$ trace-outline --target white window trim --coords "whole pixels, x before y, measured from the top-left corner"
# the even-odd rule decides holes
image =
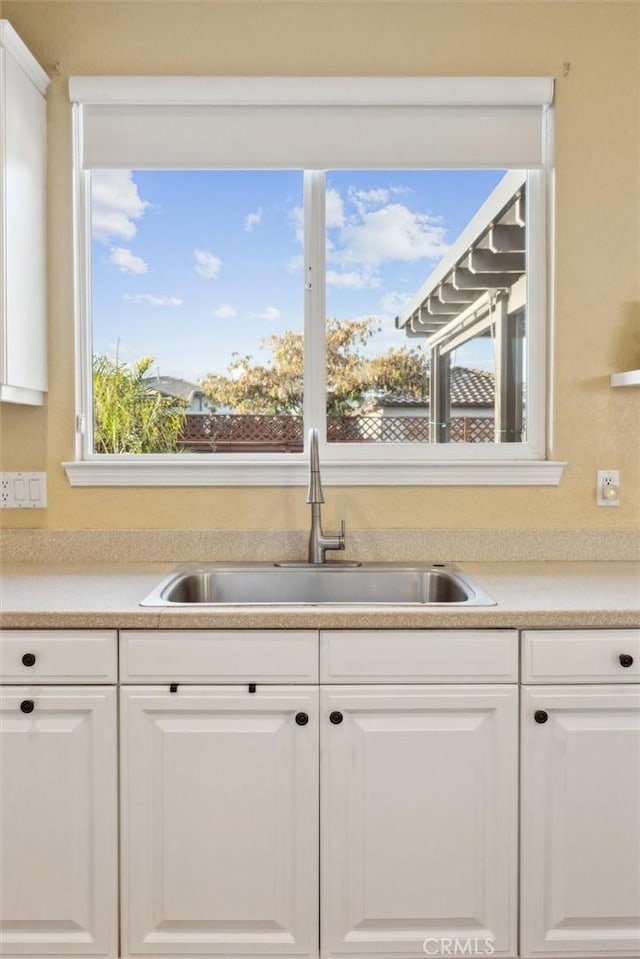
[[[558,485],[565,464],[545,460],[545,416],[548,409],[546,317],[550,315],[549,257],[551,230],[551,115],[547,112],[547,155],[544,168],[532,176],[529,203],[537,212],[529,229],[529,256],[537,282],[528,287],[529,330],[528,379],[534,399],[529,427],[532,443],[500,445],[446,445],[384,444],[374,450],[369,444],[321,444],[323,480],[326,485]],[[88,174],[82,170],[82,107],[74,102],[74,171],[76,374],[76,460],[62,464],[71,486],[275,486],[304,485],[308,479],[307,450],[297,454],[216,454],[116,455],[94,454],[90,415],[92,397],[90,260],[91,244]],[[515,84],[519,97],[538,102],[550,81],[540,78],[482,78],[478,87],[478,78],[393,78],[393,82],[378,78],[161,78],[83,77],[70,80],[70,97],[83,103],[216,102],[269,103],[384,103],[430,102],[436,104],[511,103]],[[322,177],[305,176],[305,203],[313,204],[316,216],[305,221],[305,423],[318,426],[321,438],[325,435],[326,415],[322,377],[325,337],[321,324],[311,322],[311,315],[324,316],[324,283],[312,278],[324,276],[324,210]]]

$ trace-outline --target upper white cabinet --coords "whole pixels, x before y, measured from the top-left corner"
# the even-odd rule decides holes
[[[47,386],[46,371],[46,246],[45,223],[46,189],[46,112],[45,93],[50,80],[7,21],[1,20],[0,28],[0,400],[31,405],[41,405]]]

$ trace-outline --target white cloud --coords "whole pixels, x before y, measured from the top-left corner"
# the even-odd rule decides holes
[[[343,201],[338,191],[333,188],[326,189],[325,209],[326,229],[337,228],[344,226],[344,206]]]
[[[271,321],[275,321],[281,317],[281,311],[276,308],[272,306],[268,306],[262,313],[258,314],[258,318],[264,320]]]
[[[140,219],[151,204],[141,199],[131,171],[123,170],[97,170],[92,173],[91,183],[92,187],[92,232],[94,237],[107,244],[113,237],[130,241],[136,234],[137,229],[135,221]]]
[[[394,203],[375,210],[367,212],[358,219],[347,224],[341,232],[340,239],[341,250],[334,258],[346,264],[356,263],[376,267],[386,261],[395,260],[414,261],[420,259],[439,260],[449,246],[444,242],[445,230],[440,219],[427,214],[414,212],[401,204]]]
[[[416,349],[428,355],[429,351],[425,340],[417,339],[407,339],[406,334],[402,331],[396,329],[393,318],[388,315],[379,315],[375,317],[379,324],[379,329],[368,342],[364,348],[365,353],[372,356],[379,355],[386,352],[390,349],[400,349],[404,347],[414,350]]]
[[[296,241],[302,244],[304,240],[304,211],[302,206],[294,206],[289,212],[289,217],[293,223],[295,232]]]
[[[207,279],[216,278],[222,265],[222,260],[211,252],[197,249],[193,251],[194,264],[194,269],[197,274]]]
[[[237,310],[230,304],[223,303],[213,310],[213,314],[216,318],[225,319],[233,318],[237,316]]]
[[[412,192],[406,187],[383,187],[364,190],[352,186],[346,191],[344,200],[336,188],[326,189],[326,259],[335,269],[327,269],[326,280],[329,286],[345,289],[375,289],[381,286],[379,271],[383,264],[393,261],[439,260],[449,248],[445,241],[446,231],[442,218],[428,213],[416,212],[399,202],[389,202],[395,195]],[[302,243],[304,238],[304,212],[301,206],[290,209],[289,216],[294,225],[297,241]],[[287,270],[297,273],[304,265],[303,256],[295,255],[287,261]],[[402,305],[398,294],[383,307],[386,313],[398,313]]]
[[[405,195],[410,194],[415,192],[412,188],[406,185],[397,185],[389,187],[391,194],[398,195]]]
[[[380,304],[385,314],[391,314],[395,316],[400,314],[411,298],[412,294],[406,292],[396,291],[388,291],[381,299]]]
[[[370,189],[369,191],[361,190],[355,191],[354,196],[363,203],[374,206],[378,206],[386,203],[389,197],[389,192],[386,188]]]
[[[248,214],[245,220],[245,230],[248,232],[252,232],[256,226],[260,224],[262,219],[262,209],[261,207],[256,211]]]
[[[136,275],[143,274],[148,272],[148,265],[143,259],[133,254],[131,250],[120,247],[114,247],[110,249],[109,260],[119,270],[124,273]]]
[[[183,302],[180,298],[173,296],[161,296],[145,293],[138,294],[124,294],[123,297],[127,301],[140,304],[141,303],[153,306],[162,306],[177,307],[181,306]]]
[[[357,210],[360,216],[363,216],[367,210],[380,206],[388,202],[390,192],[387,188],[382,188],[367,190],[361,190],[351,187],[348,192],[350,201]]]
[[[304,258],[303,254],[296,254],[291,257],[288,261],[286,267],[289,272],[297,272],[303,269],[304,263]]]
[[[346,289],[346,288],[355,289],[376,288],[380,286],[381,281],[379,277],[367,270],[357,271],[347,271],[343,272],[332,270],[327,270],[326,275],[326,280],[327,284],[334,287]]]

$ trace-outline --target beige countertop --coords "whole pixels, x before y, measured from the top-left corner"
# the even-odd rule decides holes
[[[462,563],[456,564],[497,602],[491,607],[343,606],[222,606],[206,611],[182,608],[142,608],[138,604],[176,564],[162,563],[43,565],[21,562],[3,564],[0,580],[0,627],[5,628],[283,628],[326,628],[571,627],[640,626],[640,562],[578,562],[554,562]]]

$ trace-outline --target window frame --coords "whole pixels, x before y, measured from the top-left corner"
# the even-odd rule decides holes
[[[82,103],[73,102],[73,181],[76,359],[76,428],[75,461],[62,464],[72,486],[269,486],[304,485],[308,475],[307,433],[312,424],[319,429],[324,483],[332,485],[558,485],[564,464],[547,460],[550,425],[548,371],[551,367],[549,344],[552,310],[553,135],[552,111],[545,109],[543,165],[540,169],[527,171],[527,336],[528,442],[498,444],[326,443],[325,356],[325,247],[324,172],[304,170],[304,285],[305,391],[304,402],[305,444],[303,453],[98,454],[93,452],[92,403],[91,230],[90,173],[82,168]],[[338,105],[343,95],[336,78],[319,78],[286,78],[288,102],[304,104],[311,79]],[[369,103],[386,103],[388,84],[379,78],[360,78]],[[224,103],[247,97],[247,78],[224,78]],[[262,102],[277,102],[283,87],[272,82],[283,78],[261,78],[258,87]],[[133,102],[139,102],[146,78],[105,78],[124,82]],[[404,95],[413,90],[417,78],[403,78]],[[99,90],[102,78],[78,78],[85,82],[97,81]],[[507,82],[510,78],[483,78],[487,81]],[[167,99],[170,85],[159,95]],[[444,78],[465,81],[472,78]]]

